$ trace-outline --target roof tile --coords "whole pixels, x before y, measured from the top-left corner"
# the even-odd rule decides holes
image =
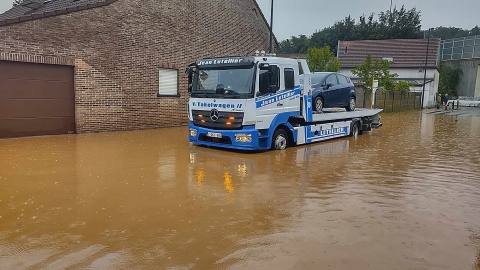
[[[101,6],[109,4],[117,0],[76,0],[78,1],[70,0],[53,0],[49,2],[44,2],[44,0],[26,0],[23,4],[14,6],[9,10],[0,15],[0,26],[15,23],[22,21],[45,17],[58,15]],[[33,17],[24,17],[29,15]]]
[[[352,68],[361,64],[369,53],[373,59],[394,58],[391,67],[421,67],[425,66],[425,62],[427,47],[427,42],[429,42],[428,49],[428,67],[436,67],[439,55],[440,39],[436,38],[432,38],[428,41],[427,39],[402,39],[380,40],[367,40],[345,41],[339,41],[338,58],[343,68]]]

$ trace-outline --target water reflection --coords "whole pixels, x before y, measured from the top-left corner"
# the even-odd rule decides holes
[[[384,128],[355,138],[344,138],[311,145],[254,154],[232,152],[190,145],[186,136],[188,128],[0,140],[0,269],[58,269],[69,268],[98,269],[171,268],[194,269],[292,269],[319,268],[328,265],[336,269],[385,269],[393,265],[406,269],[479,269],[478,241],[472,245],[471,233],[480,231],[480,221],[478,217],[480,186],[478,175],[480,168],[480,119],[406,112],[383,115]]]

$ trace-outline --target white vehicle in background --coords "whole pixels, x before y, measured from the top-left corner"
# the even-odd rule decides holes
[[[454,106],[458,106],[471,107],[480,107],[480,98],[466,97],[459,97],[458,99],[449,101],[449,103],[452,102]]]
[[[312,103],[312,84],[311,75],[306,60],[276,57],[262,53],[252,57],[244,56],[211,58],[199,60],[188,66],[189,90],[191,96],[189,101],[188,116],[190,121],[189,128],[189,139],[193,144],[241,150],[261,150],[274,149],[281,150],[289,146],[299,145],[351,135],[355,136],[376,127],[381,127],[379,109],[359,109],[352,111],[314,113]],[[303,71],[303,85],[300,85],[300,66]]]

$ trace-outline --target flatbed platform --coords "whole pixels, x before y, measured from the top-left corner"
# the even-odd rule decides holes
[[[340,120],[347,119],[359,118],[373,116],[378,114],[383,110],[381,109],[357,109],[354,111],[328,111],[321,113],[316,113],[312,114],[312,122],[323,122]]]

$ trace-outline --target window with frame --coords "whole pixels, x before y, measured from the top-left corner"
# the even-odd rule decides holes
[[[338,84],[337,81],[336,75],[334,74],[331,75],[326,78],[326,82],[324,82],[328,85],[330,85],[334,86]]]
[[[160,68],[159,71],[159,87],[158,96],[177,96],[178,94],[178,70],[174,69],[168,69]]]
[[[273,74],[269,74],[268,69],[268,67],[260,67],[259,74],[259,91],[261,95],[262,95],[270,93],[274,93],[279,90],[280,80],[280,68],[277,66],[273,65],[269,66],[274,68]],[[273,91],[269,88],[272,86],[276,86],[277,90]]]
[[[288,90],[293,90],[295,86],[294,77],[294,70],[290,68],[285,68],[284,71],[284,75],[285,89]]]
[[[337,75],[338,80],[339,84],[345,84],[349,83],[347,77],[346,77],[342,75]]]

